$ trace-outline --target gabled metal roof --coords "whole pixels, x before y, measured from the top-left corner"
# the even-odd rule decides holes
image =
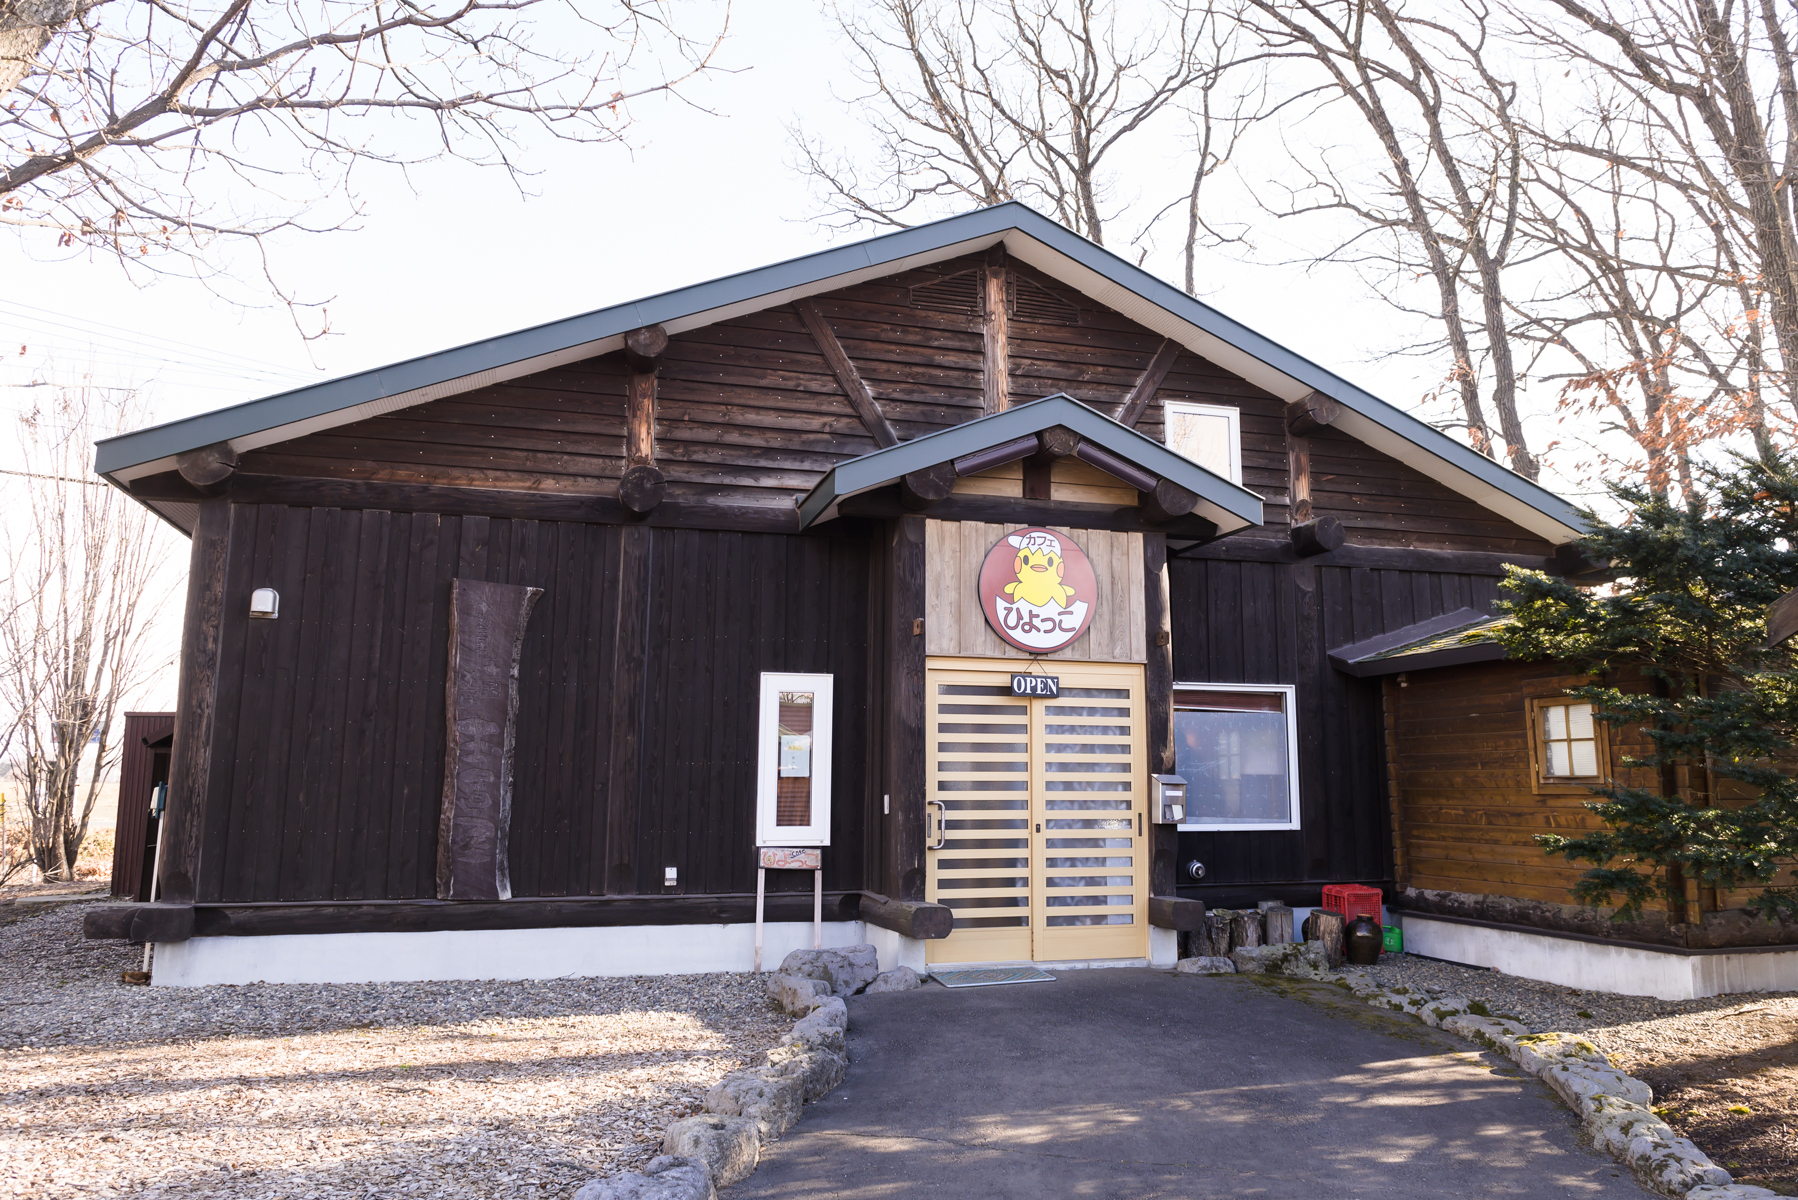
[[[116,483],[172,469],[177,453],[225,441],[241,452],[468,391],[618,349],[627,331],[655,323],[674,333],[1004,244],[1008,254],[1289,402],[1319,390],[1344,406],[1336,427],[1556,544],[1579,537],[1585,525],[1570,503],[1021,204],[1010,202],[881,236],[109,439],[97,443],[96,471]]]
[[[903,476],[1061,425],[1153,474],[1169,480],[1201,497],[1193,511],[1217,527],[1218,536],[1263,523],[1262,498],[1067,395],[1057,394],[851,459],[832,468],[799,503],[801,529],[832,516],[839,502],[851,496],[894,483]]]

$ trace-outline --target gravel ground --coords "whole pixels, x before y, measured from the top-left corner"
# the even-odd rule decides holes
[[[1798,1196],[1798,993],[1750,993],[1681,1001],[1580,991],[1485,970],[1402,955],[1383,956],[1373,975],[1382,985],[1428,989],[1483,1002],[1494,1015],[1510,1016],[1539,1031],[1557,1030],[1586,1033],[1623,1070],[1651,1084],[1660,1115],[1742,1181]]]
[[[498,983],[224,986],[190,990],[132,987],[118,983],[119,971],[139,966],[140,947],[80,940],[81,903],[12,919],[0,934],[0,1197],[64,1198],[104,1196],[326,1200],[342,1197],[566,1197],[581,1181],[652,1158],[667,1122],[698,1111],[702,1092],[729,1070],[755,1062],[792,1023],[772,1009],[753,974]]]

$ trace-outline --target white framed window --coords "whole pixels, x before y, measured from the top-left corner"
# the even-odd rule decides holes
[[[1294,685],[1175,683],[1173,703],[1175,773],[1187,781],[1187,821],[1179,825],[1180,830],[1205,831],[1295,830],[1301,827]]]
[[[757,845],[779,847],[821,847],[829,845],[831,810],[833,675],[765,672],[760,675],[757,746]]]
[[[1239,485],[1242,481],[1240,411],[1234,407],[1170,401],[1164,407],[1166,446],[1215,474]]]

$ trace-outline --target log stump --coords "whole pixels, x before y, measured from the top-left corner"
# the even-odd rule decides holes
[[[1241,911],[1232,913],[1230,932],[1232,950],[1239,948],[1254,948],[1262,945],[1260,913],[1252,911]]]
[[[1319,941],[1323,943],[1330,965],[1334,968],[1342,966],[1345,960],[1344,935],[1344,922],[1341,914],[1318,909],[1304,923],[1306,941]]]
[[[1283,905],[1277,905],[1266,908],[1263,913],[1264,931],[1264,945],[1280,945],[1289,944],[1294,941],[1293,912],[1291,908]]]

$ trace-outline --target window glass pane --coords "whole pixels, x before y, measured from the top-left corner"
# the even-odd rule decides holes
[[[1595,740],[1575,740],[1571,742],[1572,775],[1580,777],[1591,777],[1600,774],[1597,761]]]
[[[779,743],[776,801],[776,826],[809,826],[811,822],[811,777],[814,692],[780,692],[777,736]]]
[[[1187,820],[1205,823],[1288,823],[1291,812],[1286,716],[1278,712],[1175,711],[1174,718],[1176,749],[1176,773],[1187,780]]]
[[[1567,737],[1567,705],[1553,705],[1542,708],[1545,736],[1551,739],[1563,739]]]
[[[1548,775],[1565,776],[1572,774],[1568,743],[1564,741],[1555,741],[1546,743],[1548,766]]]
[[[1575,738],[1594,738],[1592,707],[1588,702],[1568,706],[1568,736]]]
[[[1194,411],[1171,407],[1166,410],[1166,434],[1168,446],[1221,478],[1231,479],[1230,421],[1226,414]]]

